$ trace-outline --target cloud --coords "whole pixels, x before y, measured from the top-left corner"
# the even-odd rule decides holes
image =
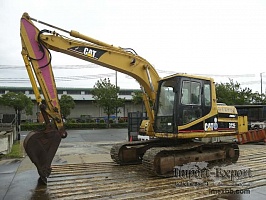
[[[1,22],[0,37],[0,65],[24,65],[20,54],[21,50],[19,31],[20,21],[23,12],[27,12],[33,17],[67,30],[74,29],[84,34],[115,46],[130,47],[160,70],[164,70],[197,74],[246,74],[251,72],[258,75],[264,70],[266,61],[266,7],[265,2],[253,0],[220,1],[216,0],[189,1],[185,0],[173,1],[169,0],[161,1],[155,0],[151,1],[131,0],[126,1],[118,0],[109,1],[97,0],[81,0],[77,2],[68,0],[60,0],[54,1],[50,0],[42,1],[27,0],[23,1],[11,0],[3,0],[0,4],[0,18]],[[53,52],[53,65],[76,64],[86,64],[86,62]],[[0,77],[14,77],[10,71],[0,70]],[[41,30],[43,25],[36,24]],[[254,85],[260,88],[259,83]],[[75,80],[72,85],[75,86]]]

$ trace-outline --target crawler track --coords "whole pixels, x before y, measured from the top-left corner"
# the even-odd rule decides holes
[[[126,142],[120,143],[113,145],[110,151],[111,158],[112,158],[114,162],[121,165],[138,164],[142,163],[142,159],[143,155],[146,150],[147,149],[157,144],[157,140],[148,140],[146,141],[140,141]]]
[[[46,191],[51,199],[114,199],[118,200],[127,199],[216,199],[217,194],[211,194],[210,191],[220,189],[213,181],[209,180],[209,187],[201,186],[197,188],[191,187],[177,187],[176,184],[187,180],[180,180],[175,177],[167,178],[160,178],[147,174],[141,165],[137,165],[121,166],[111,162],[106,162],[104,163],[70,164],[64,165],[56,165],[52,166],[52,172],[48,182]],[[240,157],[237,163],[231,167],[234,168],[250,168],[252,172],[252,177],[247,177],[241,180],[243,186],[240,188],[245,190],[266,185],[266,171],[265,167],[266,161],[266,151],[265,146],[253,145],[257,148],[246,148],[245,145],[240,146]],[[239,189],[239,186],[230,186],[231,182],[229,179],[224,179],[223,183],[232,189]]]

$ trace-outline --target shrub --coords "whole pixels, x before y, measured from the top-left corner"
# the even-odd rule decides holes
[[[91,129],[93,128],[104,129],[106,128],[106,124],[104,123],[68,123],[65,125],[66,129]]]
[[[128,128],[128,124],[126,123],[115,123],[111,124],[110,128]]]
[[[24,123],[26,124],[21,124],[21,131],[29,131],[36,130],[40,130],[45,128],[45,124],[35,123]]]
[[[99,122],[100,123],[105,123],[105,120],[104,119],[100,119]]]
[[[71,118],[66,120],[68,121],[66,122],[71,123],[75,123],[76,121],[76,119],[73,119]]]
[[[107,128],[107,124],[103,122],[104,123],[72,123],[68,122],[64,124],[66,129],[70,130],[73,129],[94,129],[92,128],[99,129],[105,129]],[[21,124],[21,131],[28,131],[37,130],[41,130],[45,128],[45,124],[33,123],[24,123],[26,124]],[[110,123],[110,128],[127,128],[127,123],[112,123],[111,125]]]
[[[90,119],[89,122],[90,123],[95,123],[95,120],[94,119]]]

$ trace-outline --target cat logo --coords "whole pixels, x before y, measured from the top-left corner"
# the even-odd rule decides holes
[[[93,58],[97,60],[98,59],[107,51],[99,49],[98,49],[90,47],[82,46],[74,46],[76,47],[72,47],[67,50],[69,50],[73,52],[87,56],[90,58]]]
[[[96,58],[96,56],[95,56],[97,52],[97,51],[92,49],[86,48],[84,48],[84,53],[83,51],[84,55],[86,55],[90,57]]]
[[[205,123],[205,128],[204,126],[205,131],[211,131],[219,129],[218,128],[218,122],[217,124],[218,121],[216,117],[214,118],[214,122],[209,123]]]

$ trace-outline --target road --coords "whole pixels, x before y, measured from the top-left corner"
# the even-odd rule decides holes
[[[127,140],[127,129],[106,129],[102,130],[96,129],[94,130],[68,130],[68,137],[62,140],[58,150],[53,161],[53,165],[60,164],[74,164],[108,162],[112,162],[109,153],[112,144]],[[45,200],[51,198],[47,192],[48,189],[38,182],[38,174],[34,165],[26,155],[22,146],[23,141],[29,131],[21,131],[21,147],[25,157],[22,159],[16,159],[0,160],[0,199],[7,200],[16,200],[41,199]]]

